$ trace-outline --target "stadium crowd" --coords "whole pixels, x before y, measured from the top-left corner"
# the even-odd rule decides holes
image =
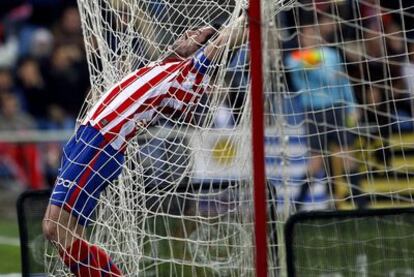
[[[0,1],[0,131],[19,131],[23,133],[27,130],[58,130],[73,129],[76,117],[80,109],[89,86],[88,70],[84,50],[80,18],[75,0],[28,0]],[[0,176],[4,179],[12,179],[23,186],[28,186],[35,189],[44,187],[51,184],[56,175],[60,152],[60,143],[51,143],[40,146],[33,143],[18,144],[2,142],[0,146]]]
[[[0,130],[72,130],[78,113],[89,88],[89,77],[83,42],[80,18],[76,5],[76,0],[0,0]],[[320,35],[324,44],[329,47],[340,41],[348,41],[349,45],[342,45],[338,52],[346,66],[343,74],[348,74],[357,105],[368,107],[360,112],[358,120],[362,122],[373,122],[384,127],[377,130],[379,136],[387,136],[392,128],[412,128],[412,120],[401,121],[396,119],[403,118],[408,119],[412,118],[412,98],[409,94],[414,86],[412,79],[404,77],[412,74],[414,66],[412,55],[406,55],[414,50],[414,43],[406,43],[406,37],[412,37],[412,33],[404,33],[402,29],[404,24],[404,30],[413,30],[414,23],[411,18],[402,18],[400,13],[385,12],[378,7],[379,0],[353,1],[332,1],[302,0],[303,7],[312,7],[309,12],[296,14],[290,10],[280,14],[281,25],[286,27],[288,37],[295,37],[295,40],[285,42],[284,53],[289,56],[299,45],[295,34],[299,30],[291,27],[300,24],[318,24]],[[35,144],[20,144],[0,143],[0,176],[11,176],[18,179],[20,183],[35,188],[51,185],[56,175],[60,145],[51,143],[45,146],[47,151],[40,151]],[[329,14],[339,14],[349,22],[355,22],[365,28],[361,29],[353,29],[350,24],[337,25]],[[383,8],[400,11],[396,1],[389,1]],[[344,51],[344,49],[366,49],[367,53],[360,54],[356,51]],[[412,0],[404,1],[408,8],[412,5]],[[358,41],[363,41],[365,45],[351,45]],[[292,79],[290,90],[295,90]],[[357,86],[351,80],[358,80]],[[360,14],[350,12],[357,10]],[[403,9],[408,14],[410,10]],[[398,125],[392,124],[399,121]]]
[[[312,186],[319,180],[332,180],[341,176],[345,177],[355,196],[360,194],[360,184],[366,173],[360,172],[361,167],[366,166],[367,160],[356,157],[359,150],[355,148],[355,144],[367,139],[364,148],[378,140],[382,146],[375,151],[375,161],[379,166],[390,168],[392,155],[388,143],[390,136],[394,133],[412,132],[414,128],[413,119],[412,70],[413,66],[412,59],[414,21],[411,16],[413,11],[414,1],[409,0],[403,2],[373,0],[359,1],[329,1],[303,0],[301,8],[288,10],[282,13],[280,25],[285,26],[286,33],[283,48],[289,91],[297,93],[299,107],[296,112],[304,116],[297,121],[304,123],[310,149],[310,157],[306,174],[301,178],[304,183],[296,201],[302,202]],[[340,165],[335,172],[331,157],[340,157]],[[356,197],[355,201],[361,208],[368,203],[363,197]]]
[[[315,36],[320,36],[319,41],[320,46],[326,46],[337,51],[344,66],[344,73],[349,79],[356,98],[357,104],[364,108],[360,119],[364,122],[374,122],[389,128],[400,128],[397,124],[403,124],[397,119],[390,123],[391,117],[385,114],[391,114],[397,117],[402,116],[408,118],[412,117],[410,92],[412,87],[410,70],[413,66],[412,59],[412,53],[414,42],[414,21],[412,17],[414,10],[414,1],[408,0],[401,4],[395,1],[368,0],[364,1],[334,1],[302,0],[303,8],[289,10],[283,13],[281,23],[287,31],[285,36],[293,39],[286,39],[284,46],[284,53],[288,56],[297,49],[309,49],[309,47],[303,46],[299,40],[303,31],[299,30],[297,26],[317,26],[313,34],[305,36],[308,40]],[[292,84],[292,76],[288,73],[288,79]],[[289,91],[295,91],[294,86],[290,86]],[[388,133],[391,130],[380,130]],[[411,128],[410,126],[401,126]]]

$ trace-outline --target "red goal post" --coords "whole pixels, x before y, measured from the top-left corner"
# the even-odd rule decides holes
[[[255,238],[255,252],[256,276],[261,276],[266,277],[268,268],[267,263],[267,234],[266,230],[267,226],[266,183],[265,163],[264,140],[264,103],[263,88],[264,78],[263,74],[262,35],[262,30],[261,1],[250,0],[248,13],[249,17],[249,26],[250,57],[251,75],[252,123],[252,134],[254,193],[254,200],[255,228],[254,232]]]

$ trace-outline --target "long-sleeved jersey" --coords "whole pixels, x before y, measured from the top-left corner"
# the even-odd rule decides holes
[[[151,64],[135,71],[113,86],[96,102],[88,112],[72,138],[64,148],[60,171],[51,198],[51,203],[63,208],[77,217],[80,224],[86,225],[90,220],[100,194],[110,182],[117,178],[121,172],[124,159],[124,151],[127,141],[135,135],[140,126],[145,126],[153,123],[161,116],[167,116],[176,112],[185,113],[195,104],[203,93],[206,80],[205,74],[210,65],[209,61],[200,50],[194,57],[185,60],[173,59]]]
[[[120,149],[128,139],[135,134],[138,126],[147,125],[153,123],[162,115],[167,115],[172,113],[178,111],[183,113],[196,103],[203,92],[204,74],[210,62],[204,57],[203,52],[199,52],[194,58],[185,60],[172,59],[159,63],[154,63],[139,69],[126,77],[120,82],[107,91],[88,113],[82,123],[84,125],[89,124],[100,132],[104,136],[107,141],[111,141],[111,145],[116,149]]]

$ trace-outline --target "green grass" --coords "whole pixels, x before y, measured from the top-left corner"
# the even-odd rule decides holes
[[[398,276],[413,276],[414,271],[410,271],[414,262],[414,224],[413,215],[409,214],[399,215],[339,220],[338,218],[326,220],[312,219],[297,225],[294,230],[294,243],[295,263],[297,276],[326,276],[335,274],[342,276],[357,276],[365,273],[369,276],[388,276],[394,273]],[[219,230],[214,221],[211,222],[211,228],[198,229],[202,226],[192,221],[160,217],[147,219],[146,232],[148,236],[144,241],[144,256],[141,262],[141,269],[145,269],[142,276],[171,276],[197,276],[204,277],[217,276],[221,271],[217,264],[209,265],[205,259],[226,262],[228,255],[233,256],[237,253],[237,248],[231,253],[226,252],[229,248],[224,249],[222,245],[239,245],[241,241],[222,238],[215,233],[218,229],[221,233],[231,231],[239,234],[238,230],[229,230],[227,225],[222,227],[226,229]],[[0,243],[0,274],[20,272],[20,247],[7,243],[7,239],[5,243]],[[18,240],[18,232],[17,221],[0,219],[0,237]],[[182,239],[196,231],[197,236],[193,239],[210,240],[216,240],[216,245],[209,246],[186,242]],[[226,270],[224,275],[240,276],[238,268],[244,265],[236,264],[234,270]],[[41,230],[34,224],[32,228]],[[246,233],[246,240],[251,237]],[[43,254],[41,246],[38,251]],[[199,266],[191,265],[195,263]]]
[[[144,257],[141,262],[141,266],[144,270],[141,276],[152,276],[157,272],[159,276],[178,276],[189,277],[193,276],[206,277],[211,277],[218,276],[220,272],[226,276],[241,276],[238,273],[240,264],[233,269],[225,269],[224,271],[218,267],[218,263],[226,264],[232,256],[238,255],[236,247],[224,247],[233,243],[241,244],[239,241],[234,241],[230,238],[224,238],[218,234],[231,230],[234,232],[238,232],[227,225],[222,226],[213,224],[213,227],[202,230],[198,229],[202,240],[216,240],[216,245],[197,245],[196,243],[185,242],[185,234],[189,235],[197,231],[197,224],[193,222],[182,219],[174,219],[160,216],[155,219],[149,219],[146,226],[147,228],[146,232],[148,236],[144,243]],[[208,265],[206,258],[217,264]],[[198,255],[194,256],[195,252]],[[227,228],[226,230],[221,228]]]
[[[19,234],[18,233],[18,229],[17,220],[5,219],[1,219],[0,217],[0,235],[3,236],[18,238]]]
[[[15,273],[21,271],[20,254],[20,247],[14,244],[19,237],[18,230],[17,221],[15,220],[4,219],[0,219],[0,237],[2,238],[2,242],[0,242],[0,274],[7,273]],[[10,238],[10,242],[7,241],[7,238]]]
[[[0,273],[14,273],[19,272],[21,271],[20,258],[20,248],[15,246],[1,245],[0,246]]]
[[[297,225],[294,230],[294,259],[297,276],[317,276],[333,274],[340,276],[380,276],[408,276],[413,276],[414,272],[412,265],[414,264],[414,226],[413,215],[402,214],[398,215],[375,217],[365,217],[357,219],[309,219]]]

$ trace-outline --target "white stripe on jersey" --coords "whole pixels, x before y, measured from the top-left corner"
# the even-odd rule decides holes
[[[133,82],[126,88],[121,91],[105,108],[93,121],[91,118],[95,113],[98,108],[104,102],[106,98],[118,85],[113,86],[113,89],[108,91],[94,106],[85,119],[84,123],[90,121],[93,126],[105,117],[116,110],[116,108],[120,105],[134,93],[149,81],[154,78],[161,73],[167,70],[171,67],[179,63],[180,62],[171,62],[164,65],[157,66],[153,68],[145,74]]]
[[[127,121],[121,128],[121,129],[115,139],[110,143],[113,148],[116,149],[120,149],[125,143],[126,139],[125,139],[127,135],[133,132],[135,128],[135,122],[133,121]]]
[[[126,138],[135,132],[139,127],[137,124],[141,122],[145,125],[149,123],[161,114],[157,114],[165,107],[181,110],[194,104],[196,98],[201,95],[202,89],[200,87],[198,92],[192,90],[199,77],[204,76],[201,72],[190,71],[194,68],[193,59],[189,59],[184,61],[172,61],[161,64],[154,64],[138,70],[130,74],[103,95],[87,114],[82,124],[90,124],[95,127],[102,135],[106,136],[110,143],[114,149],[121,149],[125,144]],[[109,119],[105,123],[99,124],[103,119]],[[202,79],[201,84],[206,81]],[[131,79],[129,83],[127,79]]]
[[[129,120],[122,126],[120,131],[119,132],[119,133],[113,141],[111,141],[111,146],[115,149],[119,149],[123,146],[126,141],[126,137],[134,131],[136,127],[136,122],[141,122],[148,121],[154,118],[154,113],[157,112],[153,109],[137,114],[134,115],[133,119]]]
[[[100,106],[100,105],[108,96],[114,90],[119,86],[129,79],[129,78],[133,77],[133,75],[137,74],[138,71],[142,69],[141,67],[140,69],[136,70],[125,77],[119,82],[110,87],[103,95],[102,94],[96,103],[95,103],[87,113],[85,117],[82,122],[82,124],[85,124],[90,121],[90,119],[96,111]]]
[[[147,73],[140,77],[124,90],[119,95],[119,97],[115,97],[113,101],[95,118],[95,123],[99,122],[105,117],[113,112],[133,94],[148,82],[152,79],[158,76],[159,74],[164,72],[177,63],[169,63],[161,66],[157,66],[153,68]],[[143,103],[143,101],[140,102]]]
[[[170,107],[175,109],[176,110],[181,110],[183,108],[184,104],[184,102],[175,98],[166,98],[161,101],[161,106],[164,107]]]
[[[152,109],[139,113],[135,114],[133,120],[136,122],[134,123],[140,122],[144,122],[142,123],[147,124],[147,122],[153,119],[154,119],[154,113],[157,111],[153,109]]]
[[[192,88],[194,85],[196,77],[196,74],[192,73],[189,73],[181,84],[179,82],[175,81],[172,83],[171,87],[176,88],[187,91],[188,92],[192,92]]]
[[[177,71],[172,74],[168,75],[168,77],[167,78],[163,80],[161,84],[156,86],[149,91],[147,92],[135,102],[126,109],[123,113],[118,115],[115,119],[110,122],[99,131],[103,134],[104,134],[111,130],[111,129],[115,127],[124,120],[130,116],[149,98],[150,98],[164,94],[168,93],[168,89],[164,90],[159,89],[160,85],[162,87],[166,85],[170,84],[172,79],[176,78],[176,77],[180,71],[177,70]],[[100,122],[97,119],[96,122]]]

